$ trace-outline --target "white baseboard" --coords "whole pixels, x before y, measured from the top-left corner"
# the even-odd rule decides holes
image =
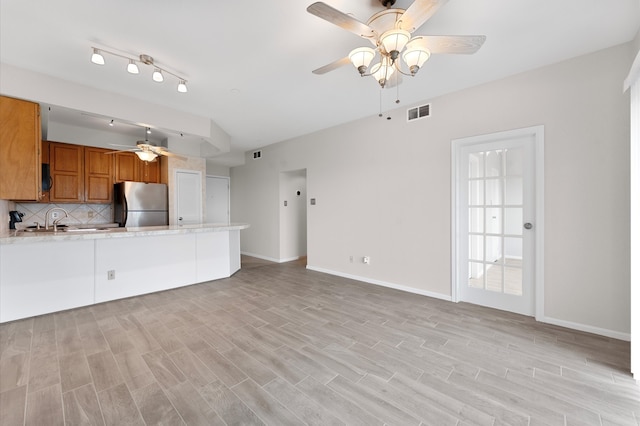
[[[447,301],[452,301],[452,297],[450,296],[388,282],[350,274],[318,267],[307,265],[307,269],[328,274],[394,289]],[[567,328],[625,341],[631,341],[631,337],[630,333],[625,333],[584,324],[543,316],[535,319],[538,321]],[[296,258],[280,260],[243,252],[242,254],[266,260],[280,263],[300,259]]]
[[[412,293],[448,301],[452,301],[451,296],[441,294],[406,286],[400,285],[393,283],[373,279],[326,269],[309,265],[307,265],[307,269],[332,275],[338,276],[363,282]]]
[[[624,341],[630,341],[631,337],[630,333],[624,333],[616,331],[583,324],[579,323],[547,317],[536,318],[537,321],[567,328],[599,335]]]
[[[264,260],[277,263],[283,263],[292,261],[297,260],[301,258],[300,256],[296,257],[289,258],[283,259],[278,259],[265,256],[247,252],[241,252],[242,255],[253,257]]]

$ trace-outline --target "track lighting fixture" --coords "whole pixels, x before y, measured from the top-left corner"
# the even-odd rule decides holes
[[[112,118],[110,122],[109,121],[109,126],[114,127],[115,123],[114,125],[114,121]]]
[[[187,93],[187,80],[180,76],[160,67],[154,63],[154,59],[150,55],[141,54],[137,59],[124,55],[108,51],[94,47],[92,47],[93,52],[91,58],[91,62],[98,65],[104,65],[105,62],[103,54],[107,54],[128,60],[127,71],[132,74],[139,74],[138,62],[139,63],[152,66],[154,69],[152,76],[153,81],[160,83],[164,81],[164,73],[174,77],[178,80],[177,91],[180,93]]]
[[[149,134],[151,134],[151,131],[149,127],[146,128],[146,133]]]

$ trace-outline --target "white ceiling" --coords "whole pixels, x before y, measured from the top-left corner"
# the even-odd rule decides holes
[[[1,0],[0,5],[0,60],[8,64],[210,118],[231,136],[233,150],[246,151],[363,117],[379,114],[380,90],[372,77],[360,78],[351,65],[321,76],[312,74],[312,70],[345,56],[351,49],[369,44],[361,38],[305,12],[312,0],[228,0],[108,0]],[[443,35],[487,35],[485,44],[476,55],[433,55],[415,78],[405,78],[399,89],[402,108],[447,93],[629,41],[634,37],[640,26],[640,0],[451,0],[414,34]],[[107,65],[100,67],[90,63],[91,45],[137,57],[141,53],[153,56],[159,65],[188,79],[188,94],[178,94],[175,79],[167,78],[161,86],[151,81],[151,68],[140,65],[141,75],[133,76],[125,72],[126,61],[106,55]],[[328,4],[365,22],[369,16],[382,9],[377,0],[325,0]],[[395,108],[395,88],[383,92],[383,109]],[[407,8],[412,0],[397,0],[395,7]]]

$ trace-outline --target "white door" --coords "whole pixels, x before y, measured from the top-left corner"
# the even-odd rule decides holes
[[[230,215],[229,202],[230,190],[229,177],[206,176],[206,223],[230,223]]]
[[[529,132],[522,134],[510,132],[496,135],[495,139],[484,137],[481,142],[464,144],[456,152],[456,220],[455,225],[456,269],[455,274],[458,300],[527,315],[534,315],[536,298],[535,274],[536,214],[535,162],[536,156],[536,135]]]
[[[177,224],[190,224],[202,222],[202,176],[201,172],[181,170],[175,172],[177,211]]]

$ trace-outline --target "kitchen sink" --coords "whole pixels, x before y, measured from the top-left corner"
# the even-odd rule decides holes
[[[66,228],[61,231],[68,232],[109,232],[118,228],[103,227],[99,227],[101,228]]]
[[[23,229],[24,232],[35,233],[52,233],[61,232],[66,229],[66,228],[59,226],[56,232],[53,227],[46,229],[44,227],[40,228],[30,227]]]

